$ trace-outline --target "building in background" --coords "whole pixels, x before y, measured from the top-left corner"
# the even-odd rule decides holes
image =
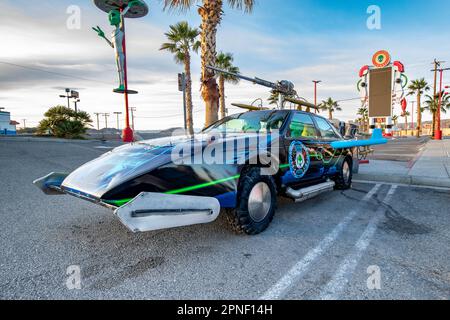
[[[10,112],[8,112],[0,111],[0,135],[16,135],[16,131],[17,133],[16,127],[19,123],[11,120]]]

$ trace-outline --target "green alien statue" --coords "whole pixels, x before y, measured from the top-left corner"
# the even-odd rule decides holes
[[[112,33],[111,40],[107,39],[103,30],[98,26],[92,29],[97,32],[100,37],[106,40],[106,41],[115,51],[116,62],[119,76],[119,88],[115,89],[114,92],[122,93],[125,92],[125,62],[124,37],[124,27],[123,20],[130,9],[135,6],[143,6],[142,2],[139,0],[134,0],[129,2],[127,6],[121,11],[115,9],[110,11],[108,15],[110,24],[116,28]]]

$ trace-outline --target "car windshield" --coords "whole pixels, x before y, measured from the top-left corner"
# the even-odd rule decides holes
[[[287,118],[288,112],[284,111],[255,111],[241,114],[233,115],[222,120],[205,129],[203,132],[206,133],[216,130],[223,133],[264,133],[271,132],[274,130],[280,130]]]

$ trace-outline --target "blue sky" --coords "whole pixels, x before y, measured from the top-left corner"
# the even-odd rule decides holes
[[[394,59],[404,62],[409,78],[423,77],[432,82],[431,63],[435,57],[450,62],[450,25],[449,21],[450,2],[439,0],[420,1],[416,0],[373,1],[355,0],[328,1],[296,0],[259,0],[251,15],[227,8],[218,36],[218,49],[235,54],[235,64],[246,74],[274,80],[288,79],[294,82],[301,96],[313,100],[312,79],[319,79],[323,81],[319,88],[319,100],[330,96],[339,101],[360,96],[356,90],[357,72],[362,65],[369,64],[374,51],[385,49],[390,51]],[[91,26],[99,24],[109,34],[110,28],[105,15],[94,6],[90,0],[79,1],[55,0],[39,1],[39,5],[27,0],[3,0],[0,4],[0,32],[6,39],[6,45],[0,52],[0,61],[72,75],[79,78],[69,78],[14,67],[0,63],[0,106],[8,108],[17,120],[27,118],[31,125],[36,125],[48,107],[65,102],[58,98],[62,87],[80,88],[81,108],[91,113],[122,111],[123,103],[121,97],[111,93],[111,89],[117,85],[113,53],[91,30]],[[130,101],[137,109],[137,129],[158,129],[182,125],[181,95],[176,91],[176,74],[183,69],[174,63],[170,55],[158,50],[168,26],[182,20],[188,20],[193,26],[201,24],[195,9],[187,13],[163,12],[161,1],[147,1],[151,9],[150,15],[142,19],[128,21],[130,84],[141,93]],[[229,85],[227,89],[227,101],[248,103],[259,97],[266,99],[268,95],[267,89],[243,82],[237,86]],[[199,90],[200,61],[198,56],[193,59],[195,127],[203,127],[204,115]],[[68,30],[66,26],[68,5],[78,5],[81,10],[81,30]],[[365,26],[369,16],[366,12],[370,4],[381,7],[381,30],[370,30]],[[335,116],[345,120],[354,119],[359,101],[345,101],[340,104],[344,110]],[[446,83],[450,84],[450,74]]]

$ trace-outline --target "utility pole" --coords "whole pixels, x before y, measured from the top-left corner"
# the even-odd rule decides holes
[[[26,128],[26,120],[28,119],[23,119],[23,126],[25,130]]]
[[[317,85],[323,81],[319,80],[313,80],[314,86],[314,103],[317,108]],[[307,112],[310,112],[310,108],[307,108]],[[318,113],[318,109],[316,109],[315,112]]]
[[[131,107],[130,109],[131,113],[132,123],[132,128],[134,132],[135,128],[135,120],[134,122],[135,116],[134,112],[138,111],[137,110],[135,107]]]
[[[117,129],[120,130],[120,120],[119,118],[121,114],[122,116],[122,112],[114,112],[114,113],[117,117]]]
[[[440,64],[446,62],[444,61],[439,61],[436,59],[435,58],[432,64],[434,65],[434,69],[431,71],[434,72],[434,80],[433,95],[433,99],[435,99],[437,94],[437,80],[438,68],[442,65]],[[436,127],[436,113],[433,113],[433,120],[432,133],[432,137],[435,138]]]
[[[108,117],[111,115],[108,113],[104,113],[103,115],[105,118],[105,124],[107,130],[108,128]]]
[[[449,71],[450,69],[450,68],[442,68],[438,70],[440,74],[439,96],[438,109],[437,107],[436,118],[436,123],[435,140],[442,140],[441,121],[441,108],[442,104],[443,76],[444,71]]]
[[[99,113],[94,113],[95,117],[96,115],[97,121],[97,129],[99,132],[100,128],[100,122],[99,118],[101,114]]]

